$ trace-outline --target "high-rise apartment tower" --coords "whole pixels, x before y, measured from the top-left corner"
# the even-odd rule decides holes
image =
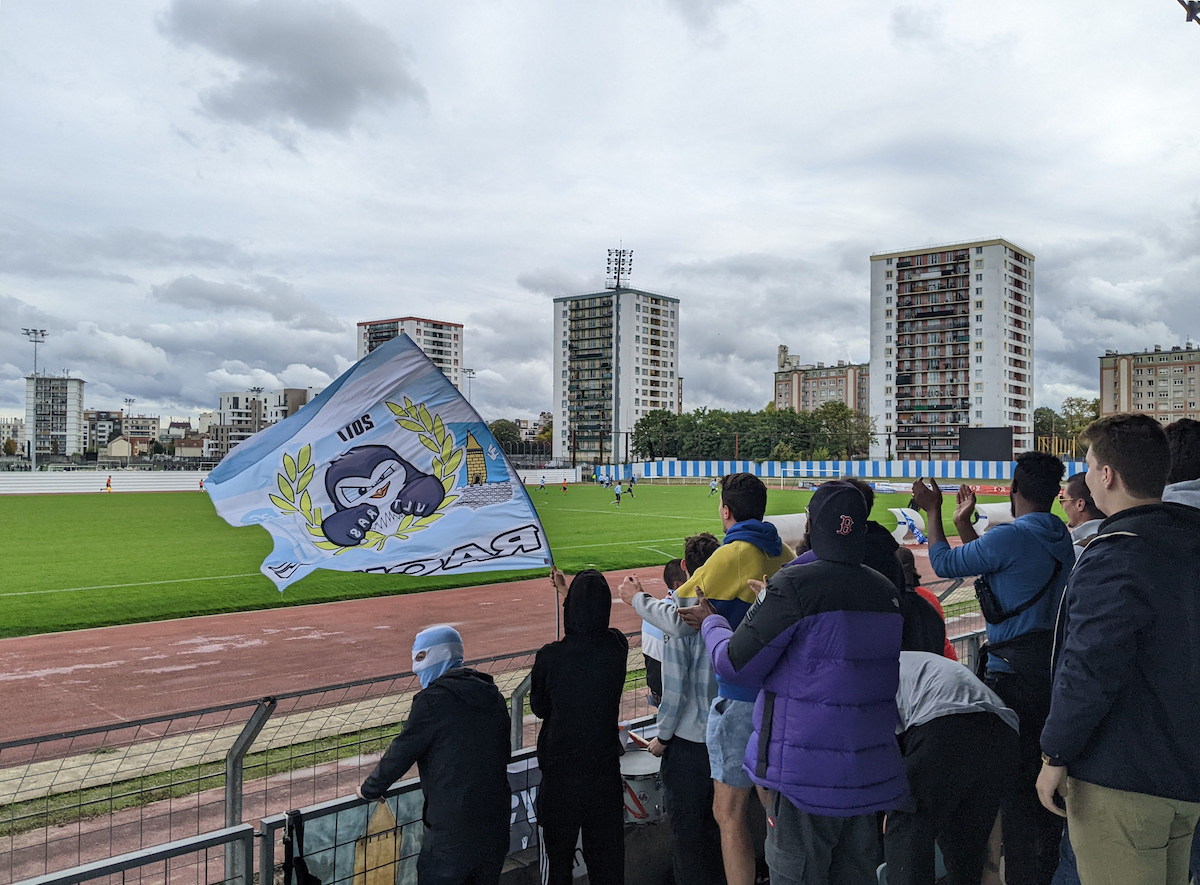
[[[553,379],[554,403],[553,457],[561,462],[608,463],[632,456],[632,429],[639,418],[656,409],[680,410],[678,354],[679,299],[646,291],[625,287],[554,299],[554,348]]]
[[[871,457],[917,460],[957,460],[959,431],[965,427],[1012,427],[1014,455],[1033,448],[1033,377],[1034,255],[1004,239],[997,238],[871,254],[871,312],[870,403],[877,438]]]
[[[456,388],[462,390],[463,325],[416,317],[397,318],[360,322],[357,327],[357,358],[361,359],[382,343],[402,333],[407,334],[437,366]]]

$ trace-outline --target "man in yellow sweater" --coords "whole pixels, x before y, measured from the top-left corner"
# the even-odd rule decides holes
[[[676,591],[681,607],[695,604],[697,587],[735,630],[757,597],[749,581],[765,581],[796,555],[781,539],[773,524],[763,522],[767,500],[767,488],[757,476],[741,472],[722,478],[719,514],[725,534],[722,546]],[[746,817],[747,804],[754,788],[742,765],[753,727],[752,718],[757,692],[729,684],[718,678],[718,694],[710,709],[706,740],[714,786],[714,815],[720,827],[723,858],[728,885],[753,885],[755,872],[754,849]]]

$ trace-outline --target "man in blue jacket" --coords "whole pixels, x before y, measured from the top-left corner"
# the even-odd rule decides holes
[[[1018,457],[1011,484],[1013,523],[995,528],[979,538],[971,527],[976,496],[965,486],[960,492],[953,520],[964,545],[951,549],[942,526],[942,494],[935,481],[930,489],[919,479],[912,488],[917,504],[928,513],[929,559],[935,572],[943,578],[981,576],[976,586],[985,616],[989,650],[984,681],[1020,719],[1018,774],[1013,790],[1001,803],[1006,882],[1010,885],[1049,885],[1056,869],[1062,833],[1062,820],[1041,807],[1035,786],[1041,764],[1038,738],[1050,707],[1050,662],[1056,611],[1075,557],[1071,536],[1063,521],[1050,511],[1060,492],[1064,466],[1058,458],[1047,453],[1027,452]]]
[[[1041,735],[1043,765],[1037,788],[1044,807],[1061,815],[1054,793],[1064,795],[1070,836],[1083,883],[1144,884],[1187,883],[1189,850],[1200,812],[1200,595],[1196,592],[1200,564],[1200,509],[1160,501],[1171,460],[1167,440],[1158,422],[1148,415],[1116,415],[1094,422],[1088,429],[1087,484],[1099,509],[1110,514],[1071,575],[1056,654],[1051,711]]]

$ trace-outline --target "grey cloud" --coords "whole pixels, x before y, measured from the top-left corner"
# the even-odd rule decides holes
[[[464,355],[467,365],[477,369],[478,374],[471,384],[471,402],[487,420],[533,416],[551,407],[551,307],[548,301],[532,301],[527,303],[498,306],[468,314],[465,322]]]
[[[538,268],[538,269],[521,273],[516,278],[517,285],[530,292],[555,297],[587,291],[593,288],[598,288],[603,285],[603,279],[596,277],[589,278],[558,268]]]
[[[202,108],[216,118],[251,126],[264,126],[278,135],[278,126],[296,124],[315,130],[347,133],[363,110],[404,100],[423,102],[425,91],[410,70],[403,52],[384,29],[372,23],[345,2],[322,3],[305,0],[174,0],[159,21],[163,32],[180,44],[198,46],[239,66],[233,80],[201,92]]]
[[[761,253],[732,255],[708,261],[672,265],[672,275],[680,281],[671,291],[680,298],[680,373],[685,377],[684,394],[685,408],[708,406],[735,409],[760,409],[772,396],[777,345],[788,344],[790,351],[804,361],[835,362],[839,359],[866,360],[868,349],[867,299],[864,268],[857,275],[836,271],[838,249],[831,258],[820,254],[805,258]]]
[[[940,8],[918,7],[910,5],[900,5],[893,10],[889,22],[889,31],[895,41],[908,44],[924,44],[935,45],[941,43],[945,32],[944,12]]]
[[[292,285],[276,278],[261,276],[255,278],[256,287],[207,280],[188,274],[165,284],[152,287],[152,297],[157,301],[196,310],[229,311],[255,311],[268,314],[274,319],[298,328],[333,330],[342,328],[343,322],[331,316],[312,300],[297,293]]]
[[[135,228],[109,228],[86,232],[47,229],[10,216],[0,220],[0,271],[36,279],[70,278],[99,279],[133,284],[134,278],[113,268],[126,268],[131,265],[153,267],[181,264],[208,267],[247,267],[253,260],[235,244],[209,237],[193,235],[176,236]]]
[[[736,4],[739,0],[667,0],[668,7],[675,11],[694,32],[708,32],[715,23],[717,15],[722,9]]]

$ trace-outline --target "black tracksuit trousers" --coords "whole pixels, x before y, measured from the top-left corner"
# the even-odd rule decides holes
[[[577,844],[582,831],[582,852],[591,885],[624,885],[624,784],[616,760],[610,768],[597,771],[543,772],[537,803],[542,850],[542,885],[572,885],[572,865]]]
[[[934,881],[934,843],[941,847],[949,885],[977,885],[981,880],[989,836],[1004,794],[1010,791],[1017,767],[1018,734],[993,713],[979,712],[944,716],[906,730],[899,738],[906,765],[914,809],[888,812],[884,840],[888,885],[931,885]]]

